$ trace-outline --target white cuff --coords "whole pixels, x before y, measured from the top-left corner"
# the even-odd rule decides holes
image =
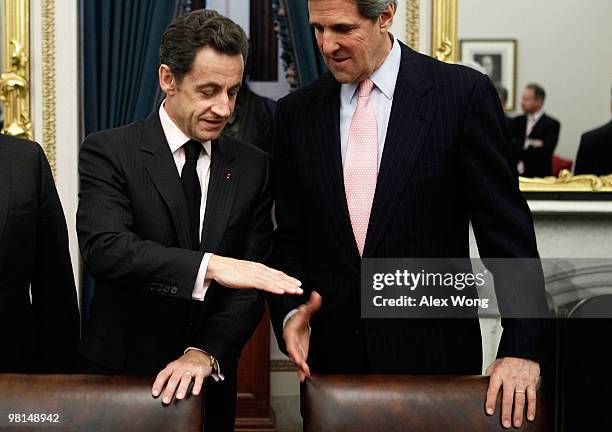
[[[210,285],[212,279],[207,279],[205,278],[207,271],[208,265],[213,254],[211,253],[205,253],[200,265],[197,275],[193,291],[192,292],[192,299],[200,301],[203,301],[206,293]]]
[[[288,312],[283,321],[283,331],[286,325],[286,324],[291,317],[296,313],[297,313],[299,309],[297,308],[296,308]],[[312,326],[308,325],[308,330],[310,334],[311,332],[311,327]]]
[[[213,369],[211,376],[216,382],[221,381],[223,381],[225,378],[221,371],[219,362],[218,361],[213,355],[214,360]],[[189,347],[183,352],[185,353],[189,351],[190,350],[196,350],[207,354],[210,355],[210,353],[208,353],[203,350],[196,347]]]
[[[296,308],[288,312],[283,321],[283,331],[285,327],[287,322],[294,314],[298,312],[298,309]]]

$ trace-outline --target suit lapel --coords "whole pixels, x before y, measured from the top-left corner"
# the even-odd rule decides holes
[[[350,262],[356,265],[359,261],[359,253],[352,229],[344,186],[340,138],[340,84],[327,72],[325,85],[327,86],[320,94],[319,107],[314,114],[313,128],[309,129],[313,135],[310,143],[313,147],[313,173],[322,187],[321,191],[328,191],[323,195],[327,201],[327,206],[329,210],[330,221],[334,226],[340,242],[341,248]]]
[[[157,109],[145,120],[141,146],[144,160],[144,164],[153,183],[165,202],[169,209],[178,239],[179,247],[186,249],[192,249],[195,242],[190,231],[189,213],[180,178],[171,152],[163,131]]]
[[[535,124],[530,134],[529,133],[529,137],[532,137],[532,135],[535,137],[541,136],[542,134],[540,130],[544,125],[547,121],[546,114],[542,114],[538,120]]]
[[[212,155],[209,184],[208,188],[205,213],[202,231],[201,251],[216,253],[228,222],[238,188],[239,178],[239,172],[233,168],[232,163],[236,159],[231,147],[231,140],[224,136],[212,142]]]
[[[364,250],[364,257],[372,256],[385,231],[386,227],[394,213],[424,145],[432,121],[434,108],[432,92],[428,92],[433,84],[419,56],[402,44],[402,55],[383,152]]]
[[[0,240],[1,240],[8,213],[8,208],[10,196],[10,160],[5,156],[0,157]]]

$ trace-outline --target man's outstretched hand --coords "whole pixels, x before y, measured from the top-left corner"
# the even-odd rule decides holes
[[[310,322],[312,315],[320,309],[322,304],[322,297],[315,291],[313,291],[307,303],[301,305],[298,309],[287,321],[283,331],[283,335],[287,351],[291,359],[298,369],[298,376],[301,383],[310,375],[310,371],[306,361],[308,356],[310,335]]]

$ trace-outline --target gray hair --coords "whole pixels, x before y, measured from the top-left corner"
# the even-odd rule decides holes
[[[364,17],[371,20],[375,20],[380,17],[380,16],[389,4],[393,4],[396,11],[397,9],[397,0],[355,0],[360,14]]]

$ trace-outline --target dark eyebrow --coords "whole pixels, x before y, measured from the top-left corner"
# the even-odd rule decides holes
[[[331,29],[335,31],[340,32],[347,31],[358,27],[358,24],[352,23],[337,23],[332,25],[331,24]],[[323,27],[320,23],[316,22],[310,22],[310,25],[316,28],[317,27]]]
[[[216,89],[222,87],[218,84],[213,82],[207,82],[205,83],[197,84],[195,87],[196,90],[201,90],[207,88],[212,88]]]

